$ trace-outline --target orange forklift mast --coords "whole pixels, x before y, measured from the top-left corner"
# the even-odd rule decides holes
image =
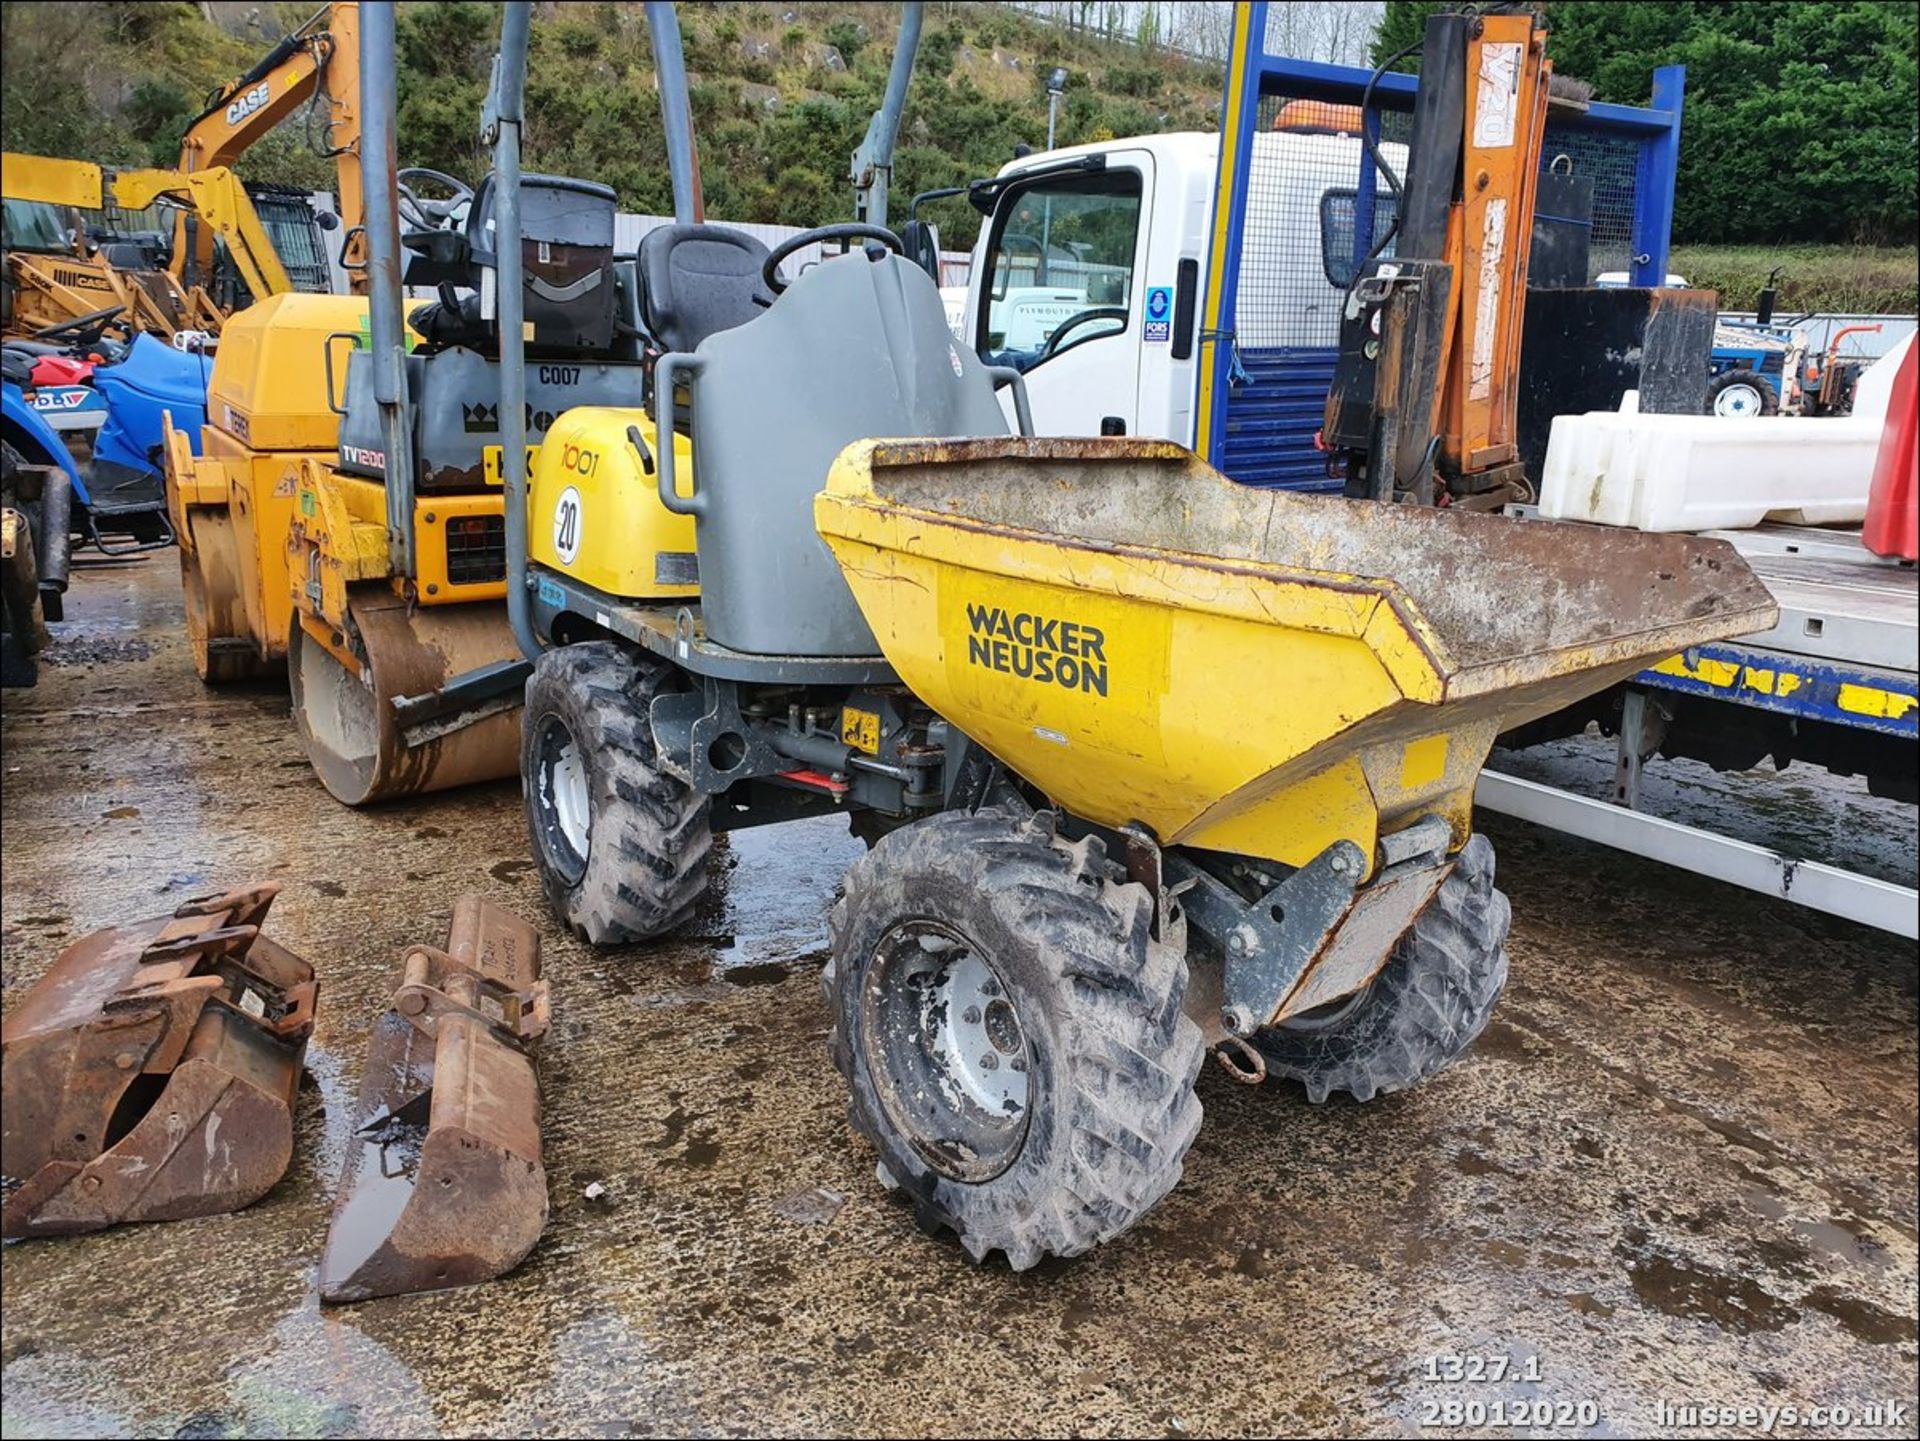
[[[1529,11],[1477,15],[1439,14],[1428,20],[1405,178],[1375,158],[1398,201],[1395,227],[1356,276],[1343,308],[1340,350],[1323,433],[1327,447],[1345,460],[1347,494],[1356,498],[1439,500],[1489,509],[1527,495],[1518,448],[1518,377],[1529,253],[1551,66],[1545,57],[1545,30]]]

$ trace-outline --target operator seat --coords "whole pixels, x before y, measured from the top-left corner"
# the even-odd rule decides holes
[[[692,442],[696,463],[696,536],[704,626],[709,640],[752,656],[871,657],[879,645],[833,556],[814,528],[814,501],[844,447],[868,437],[953,437],[1005,435],[1008,428],[990,375],[973,353],[953,340],[938,291],[924,270],[879,245],[814,264],[750,324],[713,334],[678,365],[692,364]]]
[[[525,174],[520,185],[525,343],[525,370],[527,440],[537,445],[557,417],[576,406],[638,406],[646,394],[631,307],[622,312],[631,288],[614,256],[615,192],[603,185],[565,177]],[[407,284],[438,284],[440,299],[411,313],[409,325],[428,342],[407,355],[406,373],[417,494],[470,493],[487,489],[490,454],[501,444],[496,188],[488,177],[468,199],[464,219],[452,211],[444,224],[407,231]],[[348,360],[338,462],[341,472],[380,480],[386,471],[384,422],[374,398],[369,352],[357,351]]]
[[[644,323],[663,351],[692,351],[711,335],[752,321],[773,303],[762,282],[762,267],[769,253],[767,247],[748,233],[717,224],[665,225],[650,231],[640,242],[638,257]]]

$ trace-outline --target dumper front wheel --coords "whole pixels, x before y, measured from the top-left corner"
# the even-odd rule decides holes
[[[575,934],[594,945],[650,940],[687,920],[705,890],[711,837],[706,799],[657,767],[648,708],[672,675],[668,669],[607,642],[588,642],[554,649],[541,656],[528,683],[522,734],[522,781],[533,851],[550,905]]]
[[[889,833],[853,867],[833,917],[833,946],[825,983],[835,1021],[830,1051],[851,1090],[851,1124],[877,1147],[881,1179],[912,1197],[923,1228],[953,1230],[976,1262],[999,1250],[1020,1271],[1049,1255],[1074,1256],[1127,1230],[1175,1184],[1202,1117],[1193,1085],[1203,1054],[1202,1034],[1182,1011],[1188,968],[1180,952],[1151,938],[1152,902],[1108,862],[1097,838],[1070,844],[1054,836],[1049,816],[1026,819],[985,811],[943,814]]]
[[[1451,873],[1399,941],[1385,965],[1364,990],[1260,1032],[1253,1042],[1264,1057],[1268,1075],[1298,1080],[1315,1104],[1340,1091],[1362,1102],[1409,1087],[1445,1068],[1469,1049],[1487,1023],[1508,976],[1505,942],[1511,920],[1507,897],[1494,887],[1494,855],[1490,841],[1475,835],[1462,850]]]

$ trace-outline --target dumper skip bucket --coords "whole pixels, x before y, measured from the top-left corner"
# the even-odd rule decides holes
[[[180,1219],[236,1210],[260,1198],[281,1178],[292,1155],[293,1107],[318,990],[310,965],[258,933],[278,887],[264,885],[188,902],[172,914],[94,933],[66,948],[0,1027],[0,1126],[9,1190],[0,1219],[6,1237],[85,1232],[124,1222]]]
[[[341,1302],[473,1284],[510,1271],[532,1249],[545,1225],[547,1198],[539,1131],[539,1096],[533,1049],[548,1024],[548,990],[539,976],[539,940],[533,927],[472,894],[457,901],[446,950],[417,945],[407,951],[392,1007],[374,1023],[355,1127],[320,1267],[321,1298]]]
[[[1343,838],[1373,858],[1378,837],[1434,813],[1449,819],[1456,848],[1469,836],[1473,783],[1498,732],[1568,705],[1686,647],[1771,626],[1773,600],[1728,544],[1680,535],[1649,535],[1425,507],[1339,500],[1234,485],[1180,446],[1145,439],[1007,439],[956,441],[863,441],[840,454],[814,515],[891,664],[925,702],[1074,814],[1103,825],[1146,824],[1162,843],[1252,855],[1300,867]]]

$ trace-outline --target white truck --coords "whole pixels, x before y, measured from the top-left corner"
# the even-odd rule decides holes
[[[1217,183],[1219,136],[1205,133],[1175,133],[1088,144],[1020,158],[975,192],[976,204],[992,206],[975,245],[963,306],[951,315],[957,336],[993,362],[1023,370],[1038,429],[1056,435],[1135,434],[1195,445],[1194,418],[1211,220]],[[1243,349],[1282,347],[1326,352],[1328,366],[1338,340],[1338,318],[1354,265],[1355,178],[1360,169],[1361,141],[1356,135],[1275,131],[1256,136],[1253,160],[1256,192],[1273,208],[1272,222],[1248,227],[1240,269],[1238,344]],[[1393,196],[1384,181],[1376,181],[1375,234],[1391,219]],[[1382,145],[1388,164],[1404,169],[1405,146]]]

